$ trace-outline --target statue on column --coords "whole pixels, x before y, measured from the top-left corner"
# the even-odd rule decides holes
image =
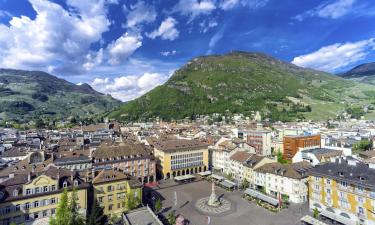
[[[215,184],[216,183],[212,182],[212,192],[210,196],[207,204],[210,206],[219,206],[220,204],[220,202],[217,196],[216,197],[215,188]]]

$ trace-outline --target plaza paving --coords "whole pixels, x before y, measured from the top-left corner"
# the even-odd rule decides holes
[[[231,201],[232,205],[231,211],[218,216],[210,215],[211,225],[293,225],[300,224],[299,219],[304,215],[308,213],[307,204],[301,205],[291,205],[289,208],[278,213],[272,213],[246,200],[242,199],[242,192],[238,191],[232,192],[228,192],[217,186],[216,191],[217,195]],[[211,192],[211,183],[204,181],[199,181],[187,184],[177,185],[172,185],[174,181],[168,181],[168,182],[160,185],[160,189],[155,190],[158,194],[164,198],[163,203],[164,210],[163,214],[166,215],[172,210],[176,210],[176,215],[181,214],[190,221],[190,225],[202,225],[207,224],[207,216],[196,208],[196,201],[201,198],[209,196]],[[177,193],[177,205],[174,204],[175,192]]]

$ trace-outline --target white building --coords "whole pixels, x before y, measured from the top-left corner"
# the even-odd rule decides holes
[[[285,165],[278,163],[269,163],[262,166],[254,170],[254,184],[257,189],[262,189],[268,194],[276,198],[277,198],[279,194],[285,199],[286,198],[289,202],[296,203],[305,203],[308,199],[308,188],[307,184],[308,176],[308,170],[312,168],[311,164],[304,162],[294,163],[289,165]]]

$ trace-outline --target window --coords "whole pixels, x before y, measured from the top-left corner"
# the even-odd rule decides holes
[[[51,215],[54,215],[55,213],[55,209],[51,209]]]
[[[358,197],[358,202],[363,204],[364,202],[363,198],[359,196]]]
[[[110,192],[112,191],[112,186],[110,184],[107,188],[107,191]]]
[[[26,202],[28,203],[25,203],[25,209],[30,209],[30,203]]]
[[[40,192],[40,188],[38,187],[35,188],[35,193],[39,193]]]
[[[18,212],[16,211],[20,211],[20,205],[18,203],[15,207],[15,211]]]
[[[39,207],[39,201],[35,201],[34,203],[34,207]]]
[[[47,211],[45,211],[47,210],[43,211],[43,217],[47,217],[48,215]]]
[[[320,181],[320,177],[315,177],[315,181]]]
[[[346,188],[348,186],[347,182],[341,181],[340,184],[342,187]]]
[[[56,203],[56,199],[55,198],[51,198],[51,204],[55,204]]]
[[[67,187],[67,181],[65,181],[64,180],[63,185],[64,188]]]
[[[52,185],[51,187],[52,191],[55,191],[56,189],[56,185]]]
[[[119,202],[117,205],[118,210],[120,207],[121,209],[121,204]]]
[[[113,205],[109,205],[108,208],[109,212],[110,211],[113,209]]]
[[[113,195],[108,195],[108,200],[110,203],[113,199]]]
[[[363,215],[364,213],[364,209],[362,207],[358,207],[358,213]]]
[[[98,199],[99,203],[103,203],[103,197],[99,197]]]
[[[30,195],[31,193],[31,189],[26,189],[26,195]]]
[[[30,218],[29,214],[25,214],[24,216],[24,220],[27,221],[31,220],[30,219]]]
[[[326,183],[329,184],[331,184],[331,180],[330,179],[326,179]]]
[[[39,217],[39,213],[37,212],[35,213],[34,214],[34,219],[38,219]]]
[[[44,192],[48,192],[48,186],[44,186],[43,189]]]

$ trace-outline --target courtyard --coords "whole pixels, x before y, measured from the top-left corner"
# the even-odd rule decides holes
[[[216,187],[216,195],[231,202],[231,209],[219,215],[204,213],[196,207],[196,203],[199,199],[210,196],[211,192],[211,183],[203,180],[180,185],[178,185],[172,181],[166,181],[160,184],[159,188],[155,188],[152,196],[159,196],[162,200],[164,210],[162,212],[165,217],[169,212],[174,210],[176,215],[181,214],[187,219],[189,220],[191,225],[203,225],[208,223],[208,215],[210,218],[210,224],[213,225],[295,225],[300,224],[299,221],[303,215],[309,214],[307,204],[299,205],[292,205],[287,209],[282,210],[281,212],[275,213],[270,212],[242,198],[242,191],[237,191],[229,192],[219,187]],[[175,201],[175,196],[177,196],[177,201]]]

